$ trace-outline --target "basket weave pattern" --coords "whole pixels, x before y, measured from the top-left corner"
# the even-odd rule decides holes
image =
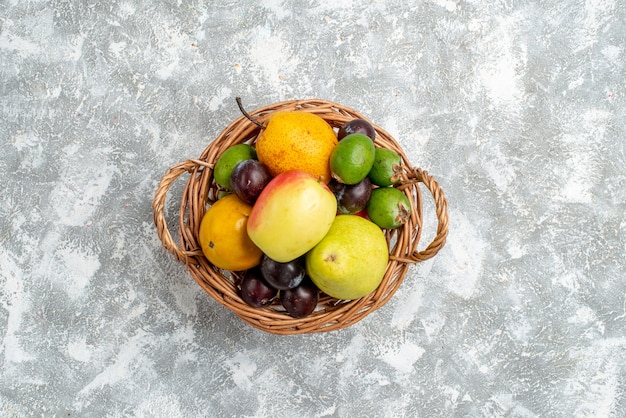
[[[447,201],[440,186],[426,171],[413,167],[399,144],[384,130],[373,124],[377,133],[375,146],[392,149],[400,155],[403,161],[402,181],[397,187],[405,193],[411,202],[412,212],[408,221],[401,228],[386,231],[386,237],[390,250],[390,257],[384,278],[376,291],[360,299],[349,301],[340,301],[322,294],[315,312],[304,318],[291,318],[278,303],[265,308],[255,308],[248,305],[239,297],[238,285],[243,273],[223,271],[210,264],[201,251],[198,241],[198,234],[202,218],[208,206],[217,200],[218,188],[213,180],[213,168],[220,155],[230,146],[244,142],[252,144],[261,129],[244,116],[240,116],[224,129],[218,137],[208,145],[199,158],[186,160],[169,168],[158,186],[152,205],[158,235],[166,249],[179,261],[184,264],[197,283],[214,299],[231,310],[244,321],[257,328],[275,334],[296,334],[331,331],[352,325],[382,306],[393,296],[405,277],[410,264],[426,260],[434,256],[444,246],[448,231]],[[313,113],[323,118],[335,129],[353,118],[368,119],[356,111],[332,102],[315,99],[279,102],[249,113],[262,124],[273,111],[295,110]],[[167,193],[175,180],[185,173],[190,174],[182,194],[179,214],[178,244],[169,231],[164,210]],[[437,222],[436,236],[431,243],[422,250],[417,250],[422,230],[422,194],[420,183],[428,190],[434,199]]]

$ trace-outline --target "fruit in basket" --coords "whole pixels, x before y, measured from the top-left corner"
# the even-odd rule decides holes
[[[329,188],[333,191],[337,200],[338,212],[345,214],[356,214],[365,208],[371,195],[371,182],[368,177],[366,177],[355,185],[348,185],[333,181],[329,184]]]
[[[282,305],[290,316],[297,318],[308,316],[315,310],[319,300],[319,289],[307,278],[299,286],[287,290],[281,291],[279,297]]]
[[[270,305],[275,299],[279,291],[267,284],[258,268],[254,268],[246,271],[241,283],[241,296],[244,301],[251,306],[256,307],[261,307]]]
[[[331,177],[329,165],[329,158],[338,141],[335,133],[331,126],[323,119],[315,114],[302,111],[282,111],[274,113],[269,117],[269,121],[256,140],[256,148],[258,159],[268,167],[273,176],[287,171],[296,170],[307,172],[326,183],[330,181]]]
[[[328,233],[306,256],[306,264],[307,272],[317,287],[323,292],[332,297],[343,300],[352,300],[365,296],[375,290],[381,282],[385,273],[389,256],[389,251],[386,239],[381,229],[373,223],[357,215],[337,215]]]
[[[262,252],[249,238],[247,232],[247,223],[252,207],[239,199],[236,195],[232,194],[221,198],[211,206],[202,218],[198,238],[203,253],[212,264],[221,269],[236,271],[243,271],[258,265],[261,260]]]
[[[306,275],[304,260],[300,258],[284,263],[278,262],[265,255],[261,261],[260,270],[263,277],[268,284],[276,289],[283,290],[294,288],[300,284]]]
[[[256,159],[257,157],[255,148],[250,145],[245,143],[241,143],[232,146],[226,149],[220,156],[216,162],[213,174],[216,184],[226,189],[231,189],[230,180],[233,169],[239,162],[250,159]]]
[[[332,224],[336,214],[337,204],[335,197],[326,184],[318,180],[310,174],[296,170],[281,173],[272,179],[263,190],[254,205],[247,222],[247,232],[252,241],[270,258],[279,262],[287,262],[295,259],[303,255],[319,242],[326,234]]]
[[[240,162],[234,167],[231,174],[230,183],[233,192],[243,201],[251,205],[255,202],[263,189],[269,182],[272,178],[271,174],[266,166],[257,160],[249,159]]]
[[[376,132],[372,124],[365,120],[360,118],[356,118],[349,121],[343,124],[339,129],[337,135],[338,139],[341,140],[345,137],[351,134],[356,133],[360,133],[365,135],[369,137],[373,141],[376,135]]]
[[[382,228],[393,229],[400,227],[407,221],[411,214],[411,206],[408,197],[401,191],[392,187],[381,187],[373,190],[367,206],[367,212],[370,219],[376,224]]]
[[[341,140],[332,152],[330,156],[330,166],[332,177],[341,183],[350,184],[356,184],[366,177],[373,165],[375,156],[375,148],[373,143],[370,138],[363,134],[355,133],[347,136]]]
[[[388,148],[376,148],[374,162],[368,176],[373,183],[379,186],[384,187],[398,184],[401,180],[401,166],[402,160],[398,153]]]

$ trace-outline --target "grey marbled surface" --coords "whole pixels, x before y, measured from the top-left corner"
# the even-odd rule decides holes
[[[557,2],[464,0],[329,2],[319,0],[203,1],[0,1],[0,370],[0,415],[4,417],[295,417],[626,417],[626,4],[621,0],[565,0]],[[156,186],[168,166],[198,155],[238,112],[233,99],[240,94],[250,110],[281,100],[319,97],[359,110],[398,139],[414,164],[425,169],[439,181],[449,199],[450,233],[447,245],[435,258],[413,267],[399,291],[389,303],[359,323],[342,331],[308,336],[278,337],[250,328],[203,292],[181,265],[162,249],[152,221],[151,203]],[[433,227],[433,212],[426,210],[426,242]],[[175,216],[176,198],[172,197],[168,212]]]

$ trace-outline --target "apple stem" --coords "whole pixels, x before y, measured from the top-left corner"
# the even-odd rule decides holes
[[[250,115],[248,113],[243,107],[242,102],[240,97],[236,97],[236,101],[239,108],[242,114],[248,119],[259,127],[262,128],[264,127],[262,123],[255,119]]]

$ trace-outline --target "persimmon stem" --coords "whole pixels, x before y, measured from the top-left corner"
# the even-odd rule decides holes
[[[248,119],[255,124],[260,128],[264,127],[262,123],[252,117],[243,107],[242,102],[240,97],[236,97],[236,101],[239,108],[242,114]]]

